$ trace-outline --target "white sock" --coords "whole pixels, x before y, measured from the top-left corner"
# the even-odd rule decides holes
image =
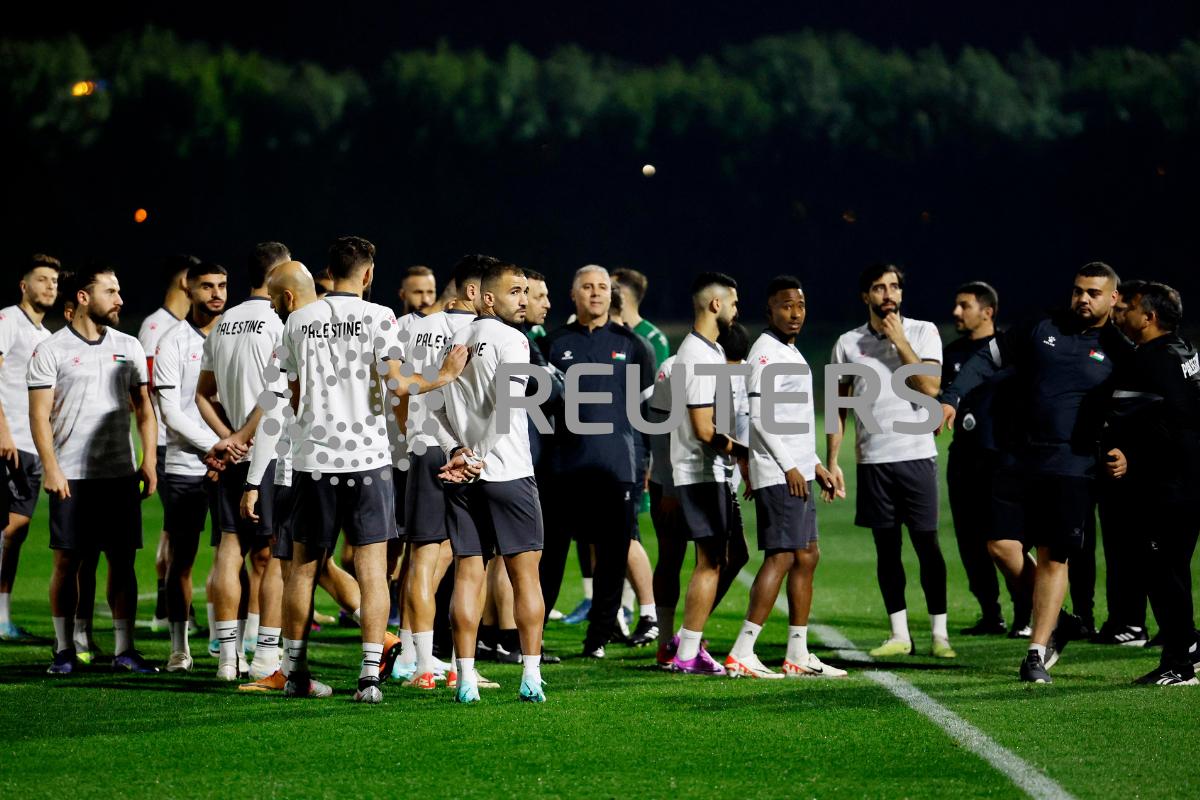
[[[383,659],[383,643],[362,642],[362,651],[363,655],[359,678],[360,680],[366,678],[374,678],[378,679],[380,667]]]
[[[791,662],[797,664],[801,664],[808,657],[807,636],[808,626],[795,626],[789,625],[788,632],[786,659]]]
[[[743,624],[731,651],[731,655],[740,658],[746,657],[753,654],[756,641],[763,627],[748,620],[744,620]]]
[[[181,652],[190,655],[190,647],[187,634],[187,627],[188,623],[186,621],[169,621],[168,625],[170,633],[171,645],[171,650],[172,654]]]
[[[686,661],[695,658],[698,654],[701,644],[702,632],[698,631],[692,631],[685,628],[681,628],[679,633],[680,639],[677,656],[680,661]]]
[[[263,626],[259,626],[256,640],[256,646],[253,661],[260,665],[269,665],[279,660],[279,649],[281,629]]]
[[[240,643],[243,651],[256,645],[260,623],[260,615],[256,613],[248,613],[247,618],[245,622]]]
[[[11,621],[10,616],[10,601],[11,597],[10,593],[0,593],[0,625],[7,624]]]
[[[948,639],[947,622],[947,613],[940,614],[930,614],[932,631],[932,637],[939,638]]]
[[[658,621],[655,603],[645,604],[639,606],[639,617],[643,618],[647,618],[654,622]]]
[[[415,663],[418,657],[415,649],[413,633],[411,629],[400,629],[400,636],[402,647],[401,652],[398,658],[400,663],[407,664]]]
[[[593,578],[582,578],[584,597],[589,600],[593,598]]]
[[[73,635],[73,620],[69,617],[56,617],[52,618],[56,642],[55,653],[71,649],[76,647]]]
[[[636,596],[631,583],[627,580],[625,580],[622,595],[622,600],[621,602],[622,608],[627,608],[632,609],[635,603]]]
[[[1028,648],[1029,651],[1038,653],[1038,655],[1044,659],[1046,654],[1047,646],[1041,644],[1031,643]]]
[[[133,620],[123,620],[113,619],[113,626],[115,641],[114,650],[116,655],[120,655],[128,651],[133,649]]]
[[[458,683],[460,687],[468,685],[477,685],[477,674],[474,666],[475,658],[457,658],[458,670]]]
[[[290,677],[294,675],[308,673],[307,654],[307,641],[303,640],[288,640],[282,667],[282,671],[285,677]]]
[[[213,630],[213,634],[219,645],[219,665],[236,665],[238,661],[237,655],[239,622],[236,620],[216,621]]]
[[[665,647],[670,645],[675,635],[675,629],[674,625],[676,608],[664,608],[659,615],[659,644]]]
[[[206,618],[210,631],[210,637],[214,639],[216,635],[214,626],[216,618],[214,605],[209,601],[206,605],[206,612],[207,616]]]
[[[73,634],[75,645],[77,651],[90,651],[92,648],[92,624],[91,619],[86,619],[74,617],[74,630]]]
[[[907,611],[904,609],[888,615],[891,627],[891,638],[906,642],[910,641],[910,637],[907,620]]]
[[[416,654],[416,676],[429,672],[433,672],[433,630],[412,633],[411,637]]]
[[[536,681],[540,683],[541,679],[540,668],[541,654],[537,655],[522,655],[523,671],[523,678],[529,681]]]

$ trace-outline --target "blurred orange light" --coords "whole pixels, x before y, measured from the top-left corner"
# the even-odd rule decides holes
[[[145,222],[148,218],[148,212],[143,208],[138,208],[134,213],[134,221],[139,224]]]
[[[920,218],[921,222],[925,223],[929,223],[933,217],[929,211],[922,211],[920,214]]]
[[[95,91],[96,86],[94,82],[90,81],[79,81],[72,85],[71,90],[72,96],[77,97],[91,96]]]
[[[853,224],[857,221],[857,216],[855,211],[851,209],[848,209],[842,213],[842,218],[845,222]]]

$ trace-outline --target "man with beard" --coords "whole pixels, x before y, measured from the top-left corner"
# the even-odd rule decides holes
[[[30,521],[36,506],[41,485],[42,467],[30,432],[26,372],[34,349],[52,334],[42,324],[45,315],[57,299],[60,262],[52,257],[37,253],[27,263],[19,285],[22,300],[17,304],[0,310],[0,459],[7,462],[9,507],[0,545],[0,641],[24,641],[30,638],[28,633],[11,621],[10,599],[19,561],[21,547],[26,538]]]
[[[920,564],[920,579],[931,621],[933,656],[941,658],[955,658],[947,635],[946,565],[937,540],[938,512],[937,448],[932,434],[904,434],[893,430],[896,422],[919,423],[927,421],[928,412],[910,398],[900,396],[892,387],[892,375],[903,366],[925,363],[941,365],[942,345],[936,325],[900,316],[904,282],[903,270],[891,264],[875,264],[862,271],[859,282],[860,296],[870,315],[867,323],[842,335],[835,344],[831,362],[866,366],[877,375],[880,388],[869,409],[880,429],[872,433],[856,412],[857,491],[855,524],[872,530],[877,554],[877,576],[892,630],[889,637],[870,654],[878,658],[915,653],[908,625],[902,557],[902,525],[906,525]],[[837,494],[844,495],[844,477],[837,463],[848,409],[841,408],[836,423],[836,433],[827,434],[827,465],[833,476]],[[915,375],[906,382],[911,392],[936,397],[940,386],[940,376]],[[866,394],[867,381],[862,375],[842,377],[838,389],[842,396]]]
[[[115,633],[114,669],[142,673],[158,672],[134,649],[133,632],[137,601],[136,552],[142,545],[140,501],[156,491],[156,451],[145,447],[141,465],[136,465],[128,413],[132,404],[141,442],[157,441],[157,424],[147,388],[146,356],[136,338],[115,330],[122,304],[119,281],[111,268],[91,268],[73,275],[66,294],[78,305],[71,323],[48,338],[33,354],[27,374],[31,433],[44,469],[44,485],[50,496],[50,545],[55,555],[49,595],[55,634],[55,653],[49,673],[70,675],[76,662],[73,629],[80,565],[97,551],[105,552],[108,562],[108,595]]]
[[[160,485],[164,508],[164,529],[170,542],[166,579],[168,624],[171,638],[171,653],[167,666],[168,672],[188,672],[193,667],[187,633],[187,619],[191,598],[191,575],[200,536],[208,516],[213,487],[207,479],[208,468],[203,459],[206,452],[217,443],[218,437],[205,424],[196,400],[205,343],[225,306],[227,290],[227,273],[224,267],[209,263],[200,263],[190,268],[186,277],[192,309],[186,319],[177,323],[160,338],[154,360],[154,387],[163,424],[168,431],[165,462]],[[238,662],[235,655],[230,668],[236,677]]]
[[[434,312],[433,307],[437,299],[436,280],[433,272],[428,266],[416,265],[408,268],[405,272],[398,295],[402,303],[402,315],[418,312],[423,315]]]

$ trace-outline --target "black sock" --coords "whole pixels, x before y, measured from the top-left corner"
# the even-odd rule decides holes
[[[157,588],[155,614],[157,618],[162,619],[167,617],[167,613],[165,589],[166,583],[165,579],[159,579],[157,582]]]
[[[505,650],[511,653],[520,652],[520,642],[518,630],[515,628],[511,629],[499,629],[499,644],[503,646]]]

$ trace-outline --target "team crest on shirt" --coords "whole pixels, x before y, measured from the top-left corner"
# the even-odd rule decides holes
[[[112,361],[116,363],[124,363],[128,360],[125,354],[113,354]]]
[[[157,330],[158,324],[159,323],[153,322],[149,324],[149,329],[152,331]]]
[[[79,366],[82,364],[82,360],[80,356],[74,356],[72,359],[72,366]],[[35,355],[36,357],[36,352]]]
[[[565,350],[561,357],[561,360],[565,361],[569,360],[573,360],[573,355],[571,350]]]
[[[191,361],[199,361],[201,358],[201,354],[198,352],[192,352],[188,355]]]
[[[765,365],[770,361],[766,355],[760,355],[757,362],[761,365]]]

